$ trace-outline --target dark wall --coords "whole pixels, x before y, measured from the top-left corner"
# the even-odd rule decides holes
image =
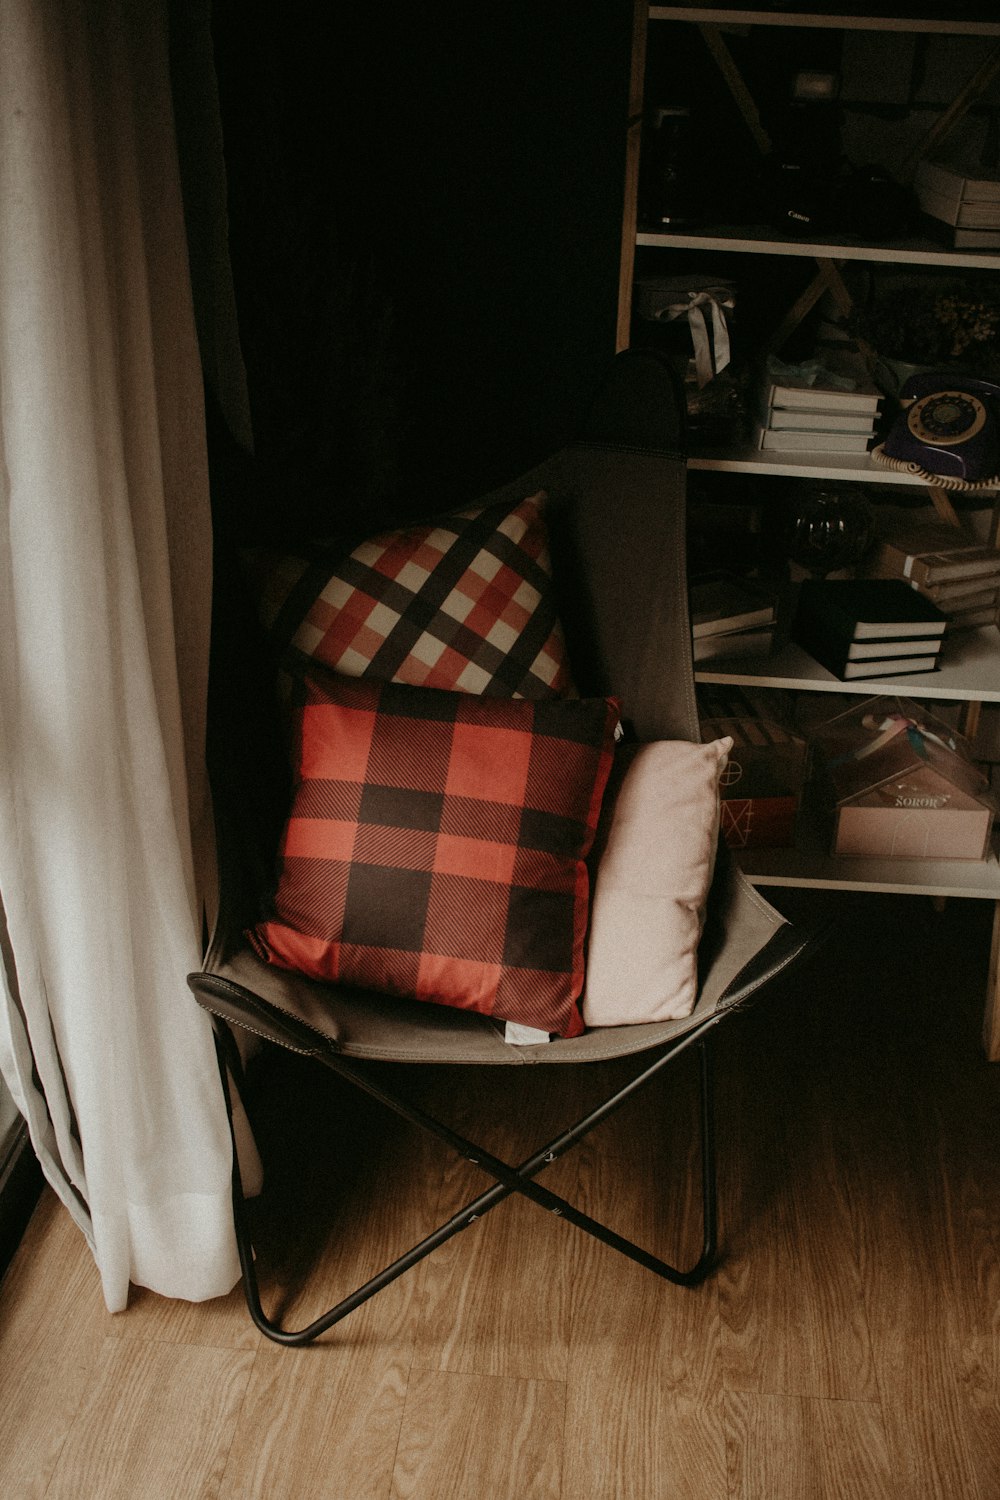
[[[627,106],[630,0],[516,0],[484,5],[387,1],[359,7],[216,0],[213,28],[229,189],[230,238],[243,350],[248,372],[261,502],[257,525],[278,535],[314,534],[443,508],[515,473],[572,434],[613,351]]]

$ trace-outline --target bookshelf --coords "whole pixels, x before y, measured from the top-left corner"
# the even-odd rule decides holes
[[[994,6],[940,2],[929,17],[924,6],[886,6],[886,13],[872,12],[859,1],[827,12],[817,6],[774,12],[743,5],[647,5],[639,1],[635,14],[619,301],[618,348],[629,347],[633,333],[633,294],[637,255],[648,265],[692,264],[691,252],[703,252],[714,267],[732,256],[735,273],[740,257],[766,257],[791,266],[811,258],[826,276],[852,264],[948,271],[1000,271],[1000,252],[951,250],[931,240],[914,236],[882,241],[832,234],[799,238],[767,225],[698,224],[667,230],[644,227],[638,220],[639,159],[650,31],[665,26],[696,28],[720,69],[747,128],[763,150],[767,143],[766,128],[727,48],[726,27],[818,31],[901,33],[908,37],[962,38],[966,48],[979,39],[974,75],[949,106],[952,116],[985,95],[1000,75],[1000,22]],[[984,1029],[987,1056],[1000,1061],[1000,865],[996,848],[985,861],[884,861],[835,858],[827,853],[822,825],[804,815],[796,849],[740,851],[740,865],[754,884],[911,893],[937,898],[974,898],[994,901],[996,913]],[[845,682],[835,678],[798,647],[789,643],[767,658],[715,659],[695,667],[696,682],[795,693],[894,695],[967,704],[1000,703],[1000,633],[993,627],[956,636],[945,643],[939,671],[905,677]],[[688,462],[692,471],[890,485],[912,492],[921,483],[879,466],[867,455],[761,452],[748,444],[732,443],[693,450]],[[927,141],[951,127],[944,116],[928,126]]]
[[[937,899],[961,896],[1000,902],[1000,871],[995,844],[991,858],[985,861],[900,859],[892,861],[861,858],[837,858],[828,854],[829,828],[807,805],[798,818],[795,849],[752,849],[739,852],[740,867],[755,886],[792,886],[834,890],[847,888],[877,893],[926,895]],[[844,879],[844,864],[851,864],[850,881]]]
[[[891,695],[955,702],[1000,703],[1000,637],[995,627],[986,627],[944,639],[939,668],[933,672],[894,676],[890,678],[843,681],[831,674],[796,644],[789,641],[769,656],[742,661],[737,657],[716,659],[695,669],[696,681],[786,691],[868,696]]]
[[[1000,253],[992,251],[947,250],[927,239],[911,237],[890,243],[864,242],[852,239],[802,241],[778,235],[772,228],[743,226],[739,228],[720,226],[699,232],[637,230],[635,240],[636,246],[669,249],[690,249],[754,255],[779,256],[963,269],[997,269],[1000,265]]]
[[[775,475],[813,479],[826,479],[900,486],[902,482],[898,473],[878,465],[867,455],[792,452],[780,453],[762,451],[745,444],[696,452],[688,458],[688,470]]]
[[[857,6],[845,5],[830,13],[820,6],[804,6],[799,10],[761,10],[749,5],[720,6],[709,4],[677,5],[649,5],[649,21],[686,21],[700,24],[741,25],[849,30],[898,31],[908,35],[925,34],[1000,36],[1000,20],[986,18],[991,5],[947,4],[947,0],[941,0],[938,16],[919,15],[922,8],[918,2],[897,14],[881,13],[861,1]]]

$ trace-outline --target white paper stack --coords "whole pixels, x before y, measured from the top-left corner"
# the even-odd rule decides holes
[[[759,392],[760,419],[755,428],[755,442],[760,449],[777,451],[865,453],[873,439],[880,398],[860,357],[839,351],[819,366],[809,366],[812,383],[792,376],[775,377],[773,369],[765,376]]]
[[[1000,248],[1000,176],[969,175],[959,167],[936,162],[921,161],[916,169],[914,187],[923,212],[951,230],[950,241],[955,248]]]
[[[759,656],[768,654],[772,647],[775,632],[776,602],[772,593],[758,584],[721,571],[691,580],[689,591],[694,661],[699,662],[727,656]]]

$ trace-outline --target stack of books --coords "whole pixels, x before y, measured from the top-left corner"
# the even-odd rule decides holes
[[[947,621],[934,604],[900,580],[854,579],[850,580],[807,580],[802,584],[792,627],[792,638],[832,674],[842,680],[861,679],[926,672],[935,670]]]
[[[919,163],[914,178],[914,187],[922,212],[945,228],[949,244],[956,248],[1000,248],[1000,177],[993,175],[970,175],[957,166],[923,160]]]
[[[725,656],[760,656],[769,653],[773,645],[776,617],[776,602],[773,595],[754,582],[720,571],[693,579],[689,587],[694,661],[698,662]]]
[[[965,532],[941,522],[905,522],[888,523],[865,569],[870,578],[900,579],[932,602],[946,617],[948,631],[996,624],[1000,610],[1000,549],[973,541]]]
[[[759,418],[754,430],[756,445],[762,450],[849,453],[864,454],[872,443],[879,408],[880,396],[859,357],[840,353],[828,360],[829,369],[820,369],[813,384],[798,383],[793,379],[775,379],[766,374],[758,393]]]

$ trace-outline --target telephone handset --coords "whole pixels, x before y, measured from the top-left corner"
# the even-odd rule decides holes
[[[994,478],[1000,468],[1000,385],[946,371],[934,371],[910,376],[897,396],[902,408],[882,447],[886,456],[921,466],[931,473],[971,482]]]

